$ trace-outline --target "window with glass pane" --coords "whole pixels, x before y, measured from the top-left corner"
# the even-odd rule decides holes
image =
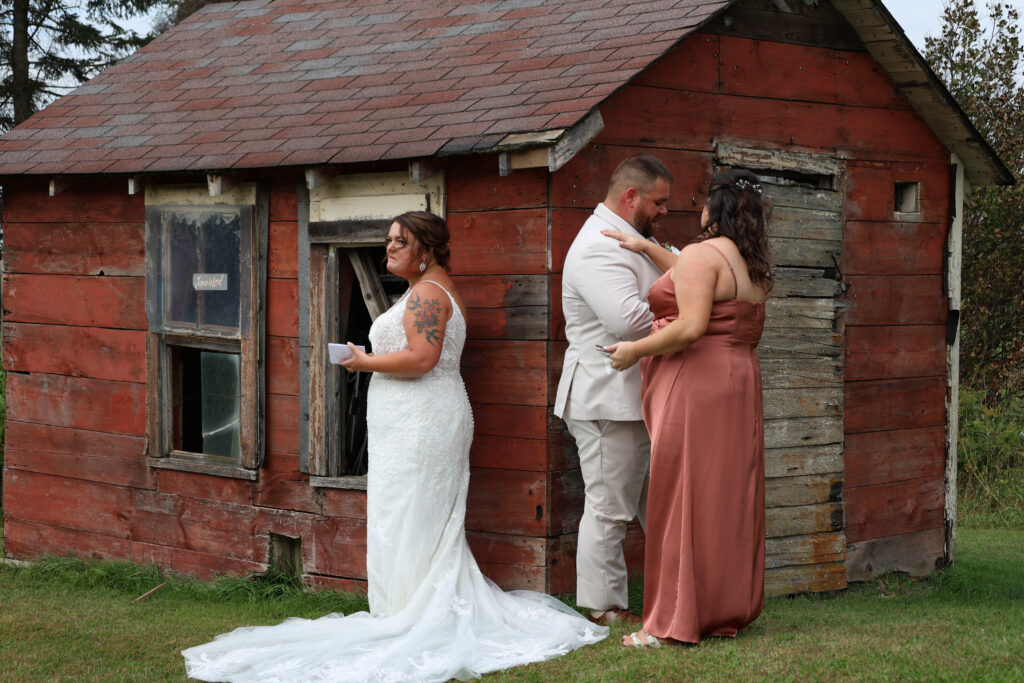
[[[150,286],[150,326],[161,331],[180,333],[194,332],[220,336],[244,337],[247,324],[245,301],[250,296],[242,267],[250,248],[250,231],[242,228],[251,221],[251,211],[244,207],[220,208],[216,207],[168,208],[153,209],[148,221],[158,224],[147,234],[147,248],[160,256],[153,265],[159,271]]]
[[[147,315],[153,340],[151,357],[157,370],[149,392],[153,413],[150,425],[153,458],[171,457],[177,463],[197,459],[208,464],[253,467],[259,463],[259,446],[254,428],[260,397],[251,395],[255,388],[259,335],[254,335],[260,315],[253,310],[254,266],[254,212],[252,206],[199,205],[195,206],[157,206],[147,206]]]

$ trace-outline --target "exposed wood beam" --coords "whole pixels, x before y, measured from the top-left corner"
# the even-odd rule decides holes
[[[49,196],[53,197],[61,193],[72,186],[75,181],[66,176],[52,176],[49,181]]]
[[[412,183],[417,185],[423,183],[441,169],[440,165],[433,159],[418,159],[409,162],[409,176]]]
[[[206,173],[209,195],[212,197],[217,197],[230,191],[236,184],[236,178],[225,174],[217,173]]]
[[[340,172],[334,167],[320,166],[310,167],[305,169],[305,176],[307,189],[311,191],[323,186]]]
[[[128,195],[135,195],[143,191],[143,185],[142,176],[138,175],[128,177]]]

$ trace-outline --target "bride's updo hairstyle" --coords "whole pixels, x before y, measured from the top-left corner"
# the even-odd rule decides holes
[[[445,220],[429,212],[423,211],[411,211],[401,214],[393,219],[407,232],[414,236],[418,241],[425,253],[430,253],[434,261],[444,268],[446,272],[450,272],[450,236]]]
[[[770,206],[762,197],[762,189],[759,178],[751,171],[736,168],[723,172],[715,176],[709,187],[706,203],[709,215],[708,225],[695,241],[703,241],[711,237],[724,236],[732,240],[737,246],[747,265],[751,280],[771,291],[774,281],[769,261],[769,250],[767,236],[767,228]]]

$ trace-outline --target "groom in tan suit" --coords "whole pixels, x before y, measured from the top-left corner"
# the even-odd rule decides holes
[[[661,161],[648,154],[638,154],[625,159],[613,172],[606,197],[583,226],[569,249],[563,270],[562,301],[568,345],[555,403],[555,415],[564,419],[577,444],[585,487],[584,509],[579,529],[577,557],[577,605],[589,608],[591,620],[604,625],[620,620],[639,621],[639,617],[628,610],[626,563],[622,546],[628,523],[637,516],[643,525],[650,442],[642,417],[640,364],[620,373],[612,369],[607,355],[598,348],[649,335],[653,317],[647,302],[648,289],[662,273],[647,256],[619,247],[619,241],[601,234],[608,228],[649,238],[661,216],[666,214],[672,175]]]

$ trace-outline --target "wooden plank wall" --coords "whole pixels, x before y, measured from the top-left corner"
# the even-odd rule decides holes
[[[831,7],[798,5],[799,20],[786,21],[769,2],[748,2],[746,9],[774,16],[770,41],[739,21],[692,36],[600,106],[606,127],[594,142],[552,177],[551,243],[552,251],[552,382],[556,382],[562,353],[558,279],[566,251],[579,226],[604,195],[608,175],[621,158],[638,151],[650,151],[666,162],[677,178],[659,238],[680,244],[695,234],[703,190],[712,173],[712,155],[718,142],[805,152],[838,158],[846,167],[846,211],[840,268],[847,277],[844,400],[843,432],[847,464],[841,504],[824,503],[831,511],[820,525],[846,530],[851,579],[867,575],[852,569],[857,557],[871,556],[871,573],[912,563],[932,565],[942,550],[942,496],[945,299],[941,271],[948,189],[948,152],[910,108],[878,66],[841,28]],[[801,553],[822,571],[810,575],[779,567],[768,588],[781,592],[834,589],[845,584],[841,549],[813,544],[802,547],[787,533],[772,541],[778,553]],[[893,214],[894,181],[922,181],[922,214],[915,219]],[[798,509],[782,504],[770,518],[770,525],[781,530]],[[772,492],[782,502],[785,491]]]
[[[74,553],[149,562],[201,576],[262,570],[268,561],[269,533],[301,538],[306,579],[313,585],[358,587],[365,578],[365,495],[357,491],[314,491],[298,469],[298,367],[297,222],[294,177],[278,176],[267,180],[271,187],[267,299],[267,455],[258,482],[147,467],[145,455],[145,286],[144,209],[142,195],[128,196],[121,181],[105,177],[82,182],[51,199],[45,179],[24,179],[4,185],[4,363],[9,375],[4,492],[4,535],[7,554],[25,559],[41,553]]]

